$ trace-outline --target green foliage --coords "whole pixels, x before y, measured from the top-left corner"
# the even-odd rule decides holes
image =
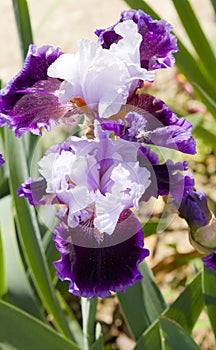
[[[37,349],[46,350],[50,349],[55,350],[82,350],[67,338],[60,335],[53,330],[52,329],[23,311],[5,302],[0,301],[0,348],[3,350],[11,349],[12,348],[18,350],[39,350]]]
[[[157,285],[154,280],[151,270],[149,269],[147,264],[145,261],[140,264],[140,271],[144,277],[141,283],[135,283],[132,287],[127,287],[126,293],[118,293],[118,297],[121,307],[123,313],[131,333],[136,341],[142,333],[151,325],[164,310],[166,308],[166,304],[160,291]]]
[[[13,0],[13,5],[16,22],[18,31],[20,45],[22,57],[23,59],[24,60],[28,50],[29,44],[33,44],[33,38],[30,20],[27,3],[26,0]]]
[[[203,272],[203,278],[202,283],[205,303],[207,310],[208,315],[212,326],[212,329],[216,338],[216,316],[215,318],[216,312],[216,292],[215,288],[216,280],[216,274],[214,270],[207,268],[205,268]]]

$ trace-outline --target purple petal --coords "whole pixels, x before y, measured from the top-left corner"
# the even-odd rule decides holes
[[[47,184],[44,178],[41,177],[36,180],[32,180],[31,178],[26,179],[25,183],[22,184],[17,190],[18,197],[22,198],[23,197],[27,198],[27,199],[31,205],[35,206],[42,205],[49,205],[57,203],[59,203],[55,195],[46,193]]]
[[[178,118],[174,112],[170,110],[166,104],[161,100],[147,94],[137,94],[132,97],[127,104],[140,108],[139,113],[142,117],[148,121],[146,128],[146,134],[141,141],[146,143],[175,149],[185,153],[192,154],[196,154],[196,143],[191,134],[192,130],[192,125],[184,118]],[[133,114],[134,112],[130,113]]]
[[[160,164],[158,155],[154,152],[147,146],[141,146],[138,151],[138,159],[140,166],[145,166],[146,162],[146,158],[152,165]],[[145,156],[143,159],[143,155]]]
[[[183,174],[182,171],[187,170],[187,162],[180,163],[182,162],[174,163],[172,161],[168,161],[163,164],[153,164],[151,168],[147,169],[151,172],[151,183],[142,197],[141,200],[147,201],[152,196],[156,197],[170,195],[174,198],[179,202],[183,198],[187,196],[189,192],[193,190],[194,186],[194,179],[191,173]]]
[[[138,28],[138,32],[142,35],[142,41],[140,47],[140,54],[141,66],[149,70],[154,70],[154,69],[170,67],[174,64],[175,60],[173,54],[178,51],[177,43],[177,39],[174,35],[170,34],[172,27],[169,23],[163,20],[154,20],[147,14],[140,10],[129,10],[121,13],[119,21],[114,25],[109,28],[105,29],[96,30],[95,34],[99,37],[98,41],[105,49],[109,49],[112,44],[117,42],[121,40],[121,36],[115,33],[115,26],[119,23],[128,20],[132,20],[136,23]]]
[[[127,214],[123,213],[124,218],[122,222],[120,220],[114,233],[110,236],[106,235],[102,244],[97,247],[88,247],[73,244],[73,232],[71,235],[71,242],[62,238],[62,231],[65,231],[63,224],[55,229],[55,236],[54,240],[57,248],[61,254],[61,259],[54,263],[57,270],[57,274],[60,280],[70,280],[69,291],[74,294],[85,297],[104,297],[108,296],[113,292],[125,291],[125,287],[132,285],[135,281],[140,281],[142,277],[138,269],[138,265],[149,253],[147,249],[143,248],[143,234],[140,225],[137,231],[137,220],[131,212],[127,211]],[[128,215],[134,218],[130,220],[131,226],[130,228],[134,235],[126,240],[124,240],[120,243],[115,243],[124,236],[124,231],[128,229]],[[89,236],[86,236],[86,240],[90,240],[94,232],[89,232]],[[108,241],[111,239],[116,241],[112,246]],[[79,235],[83,235],[83,231],[80,227]],[[122,226],[118,230],[118,225]]]
[[[3,164],[5,163],[5,160],[4,160],[2,155],[0,153],[0,167],[4,165]]]
[[[203,258],[202,259],[202,260],[207,268],[211,268],[216,271],[216,251],[213,251],[211,254]]]
[[[184,118],[179,118],[168,108],[164,102],[150,95],[144,94],[136,94],[128,102],[129,106],[135,106],[136,111],[132,111],[126,114],[124,121],[120,119],[117,121],[110,120],[101,122],[102,128],[115,132],[117,136],[132,142],[140,142],[174,149],[185,153],[192,154],[196,154],[196,143],[192,136],[192,125]]]
[[[34,45],[30,45],[22,70],[0,91],[0,127],[6,123],[15,132],[17,136],[21,136],[24,132],[29,131],[33,132],[34,134],[41,135],[40,127],[45,126],[48,130],[52,121],[56,121],[67,113],[66,106],[60,105],[58,98],[55,94],[55,91],[59,89],[61,81],[57,79],[48,79],[47,72],[48,67],[62,54],[60,49],[56,49],[50,46],[45,46],[38,48]]]
[[[22,136],[24,133],[29,131],[37,135],[42,135],[40,127],[44,127],[48,130],[50,130],[50,127],[53,122],[58,123],[60,119],[64,117],[67,113],[69,109],[67,105],[60,103],[58,98],[54,92],[59,89],[60,84],[60,80],[48,78],[50,79],[43,81],[36,82],[33,87],[25,91],[25,95],[21,97],[14,107],[10,112],[9,124],[10,128],[14,131],[17,136]]]
[[[180,216],[185,219],[193,232],[194,232],[201,227],[207,225],[212,216],[212,214],[209,209],[207,203],[207,199],[206,195],[203,191],[199,190],[200,191],[190,191],[186,197],[182,199],[179,209]]]

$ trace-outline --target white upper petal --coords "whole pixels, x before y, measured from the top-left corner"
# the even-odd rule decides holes
[[[126,104],[128,98],[134,91],[138,83],[139,79],[152,81],[154,76],[153,72],[149,72],[140,66],[140,54],[139,50],[142,39],[141,35],[137,32],[137,26],[131,19],[118,24],[115,28],[116,33],[123,37],[117,44],[112,44],[109,50],[103,49],[100,45],[87,40],[81,40],[78,44],[78,52],[75,54],[62,54],[48,69],[48,76],[65,80],[60,87],[59,98],[62,103],[66,103],[72,97],[82,97],[91,110],[97,115],[102,118],[106,118],[118,113],[122,105]]]

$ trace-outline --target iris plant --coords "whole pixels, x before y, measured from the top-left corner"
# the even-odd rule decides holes
[[[60,280],[69,280],[69,291],[76,295],[87,297],[108,296],[113,291],[124,291],[126,286],[131,285],[142,278],[137,266],[150,253],[144,246],[143,234],[140,223],[134,212],[142,201],[146,202],[152,197],[172,195],[177,204],[181,202],[180,211],[192,227],[209,225],[210,215],[205,206],[195,198],[197,193],[193,195],[194,183],[192,174],[186,172],[188,167],[186,162],[160,161],[157,153],[151,149],[151,145],[161,146],[184,153],[192,154],[196,153],[196,145],[191,133],[192,126],[186,119],[177,117],[163,101],[143,92],[145,81],[154,81],[154,70],[174,65],[174,53],[178,51],[176,37],[171,33],[172,27],[165,21],[154,20],[142,11],[129,10],[122,13],[119,22],[107,29],[95,30],[99,39],[97,43],[86,40],[79,41],[77,54],[70,54],[49,46],[38,48],[31,44],[22,69],[0,92],[0,126],[7,124],[18,137],[29,131],[37,135],[42,135],[42,126],[49,131],[53,123],[74,124],[82,114],[86,117],[84,123],[90,125],[92,132],[81,137],[70,136],[65,142],[52,146],[38,163],[40,176],[38,179],[29,178],[17,190],[19,197],[26,197],[31,205],[56,205],[60,225],[54,229],[54,242],[61,255],[60,260],[54,263]],[[205,219],[200,225],[199,218],[200,204],[205,213]],[[195,213],[185,210],[191,200],[196,208]]]

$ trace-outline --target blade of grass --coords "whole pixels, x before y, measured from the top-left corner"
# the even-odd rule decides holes
[[[82,317],[83,327],[83,350],[90,350],[91,346],[94,344],[95,338],[95,333],[96,321],[95,319],[96,315],[96,311],[98,300],[97,298],[90,299],[81,297],[81,302]]]
[[[170,318],[176,322],[188,332],[191,332],[201,312],[204,307],[204,300],[202,292],[201,277],[201,272],[199,272],[190,283],[186,286],[184,290],[175,301],[175,302],[165,309],[161,315]],[[161,335],[159,329],[159,318],[157,318],[145,331],[142,336],[138,338],[137,344],[134,350],[149,349],[154,349],[165,350],[161,346]],[[157,348],[155,344],[157,344]]]
[[[185,349],[190,350],[201,350],[199,346],[195,343],[191,336],[180,326],[175,322],[172,320],[165,317],[161,317],[159,321],[160,326],[162,335],[161,333],[163,344],[163,349],[166,350],[174,350],[172,349],[179,350]]]
[[[178,0],[172,0],[173,3],[181,21],[183,26],[187,33],[195,49],[207,72],[209,72],[213,77],[216,76],[216,63],[215,56],[207,38],[202,29],[193,9],[189,1],[187,0],[181,0],[181,2]]]
[[[0,229],[0,299],[7,293],[7,289],[5,273],[5,269],[4,254],[2,239],[1,228]]]
[[[215,13],[216,15],[216,0],[211,0],[211,3],[213,7]]]
[[[25,199],[18,198],[16,191],[22,182],[23,183],[28,176],[28,172],[22,139],[17,139],[11,131],[5,128],[6,138],[6,146],[7,162],[11,176],[10,177],[10,187],[16,210],[16,216],[18,231],[28,265],[31,271],[35,286],[45,306],[52,315],[57,326],[67,337],[71,337],[71,333],[68,326],[66,319],[62,311],[56,298],[45,256],[40,234],[37,223],[34,209],[29,205]]]
[[[13,1],[13,5],[16,22],[18,31],[20,45],[23,61],[25,58],[28,50],[29,44],[33,43],[33,38],[30,19],[28,8],[26,0],[11,0]]]
[[[166,304],[160,291],[156,283],[155,283],[153,275],[146,262],[144,261],[139,267],[141,273],[144,277],[142,281],[136,283],[132,286],[126,288],[126,293],[117,293],[121,308],[125,318],[127,324],[133,338],[137,340],[147,327],[148,328],[151,324],[164,310],[166,308]]]
[[[102,350],[103,348],[103,344],[102,329],[100,323],[97,323],[96,326],[96,333],[95,331],[96,335],[95,336],[96,340],[95,342],[90,349],[91,350]]]
[[[52,350],[82,350],[74,344],[74,343],[62,336],[57,333],[51,328],[45,325],[45,324],[24,312],[17,308],[5,302],[0,301],[0,321],[1,325],[0,330],[0,348],[7,349],[11,349],[11,347],[18,350]]]
[[[12,0],[17,29],[19,40],[22,59],[22,61],[24,61],[27,54],[28,50],[30,44],[33,44],[33,37],[31,24],[28,7],[27,2],[26,0]],[[37,140],[37,136],[29,133],[23,136],[24,140],[25,140],[26,152],[28,160],[30,159],[33,151],[35,147]]]
[[[216,292],[214,287],[216,283],[216,273],[213,269],[209,268],[204,268],[202,277],[202,281],[203,293],[209,319],[210,320],[215,337],[216,337]]]
[[[41,319],[41,313],[39,309],[38,304],[33,291],[28,280],[27,275],[25,271],[20,253],[16,235],[14,220],[12,214],[12,205],[11,196],[8,196],[1,200],[0,201],[0,210],[1,214],[0,221],[0,226],[2,234],[2,239],[4,251],[5,269],[5,275],[7,286],[7,300],[29,313],[36,317]]]

